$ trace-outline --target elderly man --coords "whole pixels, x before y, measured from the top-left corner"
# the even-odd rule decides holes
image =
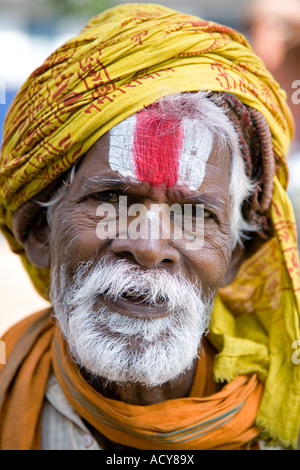
[[[7,363],[2,367],[0,379],[0,445],[2,449],[240,449],[259,449],[267,442],[290,448],[297,448],[300,412],[300,372],[296,354],[299,337],[299,273],[294,217],[286,194],[287,174],[285,159],[292,132],[292,120],[283,92],[240,34],[228,28],[156,5],[131,4],[117,7],[93,18],[81,34],[57,50],[29,78],[19,92],[7,116],[1,160],[1,227],[15,252],[19,253],[38,291],[51,300],[54,307],[25,319],[6,333]]]

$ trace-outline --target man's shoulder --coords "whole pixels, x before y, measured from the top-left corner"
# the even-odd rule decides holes
[[[6,359],[8,358],[15,346],[18,342],[24,333],[34,324],[41,319],[46,317],[50,317],[52,310],[52,306],[47,308],[39,311],[29,315],[19,321],[11,326],[3,335],[0,339],[5,349],[5,353]],[[0,364],[0,370],[2,368],[6,361],[4,361],[4,364]]]

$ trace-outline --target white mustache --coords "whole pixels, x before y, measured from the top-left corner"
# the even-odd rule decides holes
[[[153,304],[159,304],[164,301],[168,310],[174,311],[181,307],[187,296],[195,295],[198,298],[201,294],[201,290],[199,287],[187,280],[180,274],[172,275],[164,269],[158,269],[154,271],[145,270],[137,266],[126,260],[119,260],[113,261],[106,257],[93,267],[91,262],[83,263],[79,266],[74,279],[74,284],[71,292],[70,306],[77,305],[77,302],[82,299],[79,291],[84,279],[85,284],[87,288],[86,293],[86,298],[95,299],[101,295],[109,298],[114,301],[121,297],[129,296],[137,299],[141,298],[141,303],[145,302]]]

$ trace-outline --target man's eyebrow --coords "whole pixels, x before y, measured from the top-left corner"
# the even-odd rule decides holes
[[[129,185],[127,184],[129,183],[128,179],[123,178],[105,177],[93,176],[86,179],[82,182],[81,187],[83,191],[97,190],[100,189],[102,190],[107,188],[108,189],[115,189],[124,190],[124,188]]]
[[[188,197],[188,200],[195,204],[203,204],[203,205],[211,208],[215,208],[219,210],[221,210],[225,208],[226,204],[226,200],[224,197],[220,196],[213,196],[209,194],[203,193],[199,193]]]

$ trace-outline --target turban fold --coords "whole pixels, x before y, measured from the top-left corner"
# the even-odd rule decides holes
[[[264,392],[256,422],[267,436],[280,441],[283,445],[296,447],[300,420],[300,367],[292,361],[296,341],[300,339],[299,322],[299,267],[296,234],[293,211],[286,194],[288,176],[286,158],[293,130],[293,120],[286,102],[286,95],[253,51],[244,37],[233,29],[153,4],[129,4],[113,8],[93,18],[78,36],[70,40],[50,55],[43,65],[34,71],[17,94],[6,116],[0,166],[0,225],[13,250],[21,255],[23,262],[39,292],[44,296],[49,284],[49,271],[39,269],[31,265],[24,252],[23,243],[26,237],[25,218],[34,208],[32,202],[48,194],[65,171],[78,161],[103,134],[124,119],[168,94],[205,90],[227,92],[235,95],[246,105],[260,111],[271,129],[275,164],[274,187],[270,214],[274,235],[262,248],[244,263],[234,283],[218,292],[209,338],[219,351],[214,364],[215,380],[229,381],[240,374],[257,373],[265,385]]]

